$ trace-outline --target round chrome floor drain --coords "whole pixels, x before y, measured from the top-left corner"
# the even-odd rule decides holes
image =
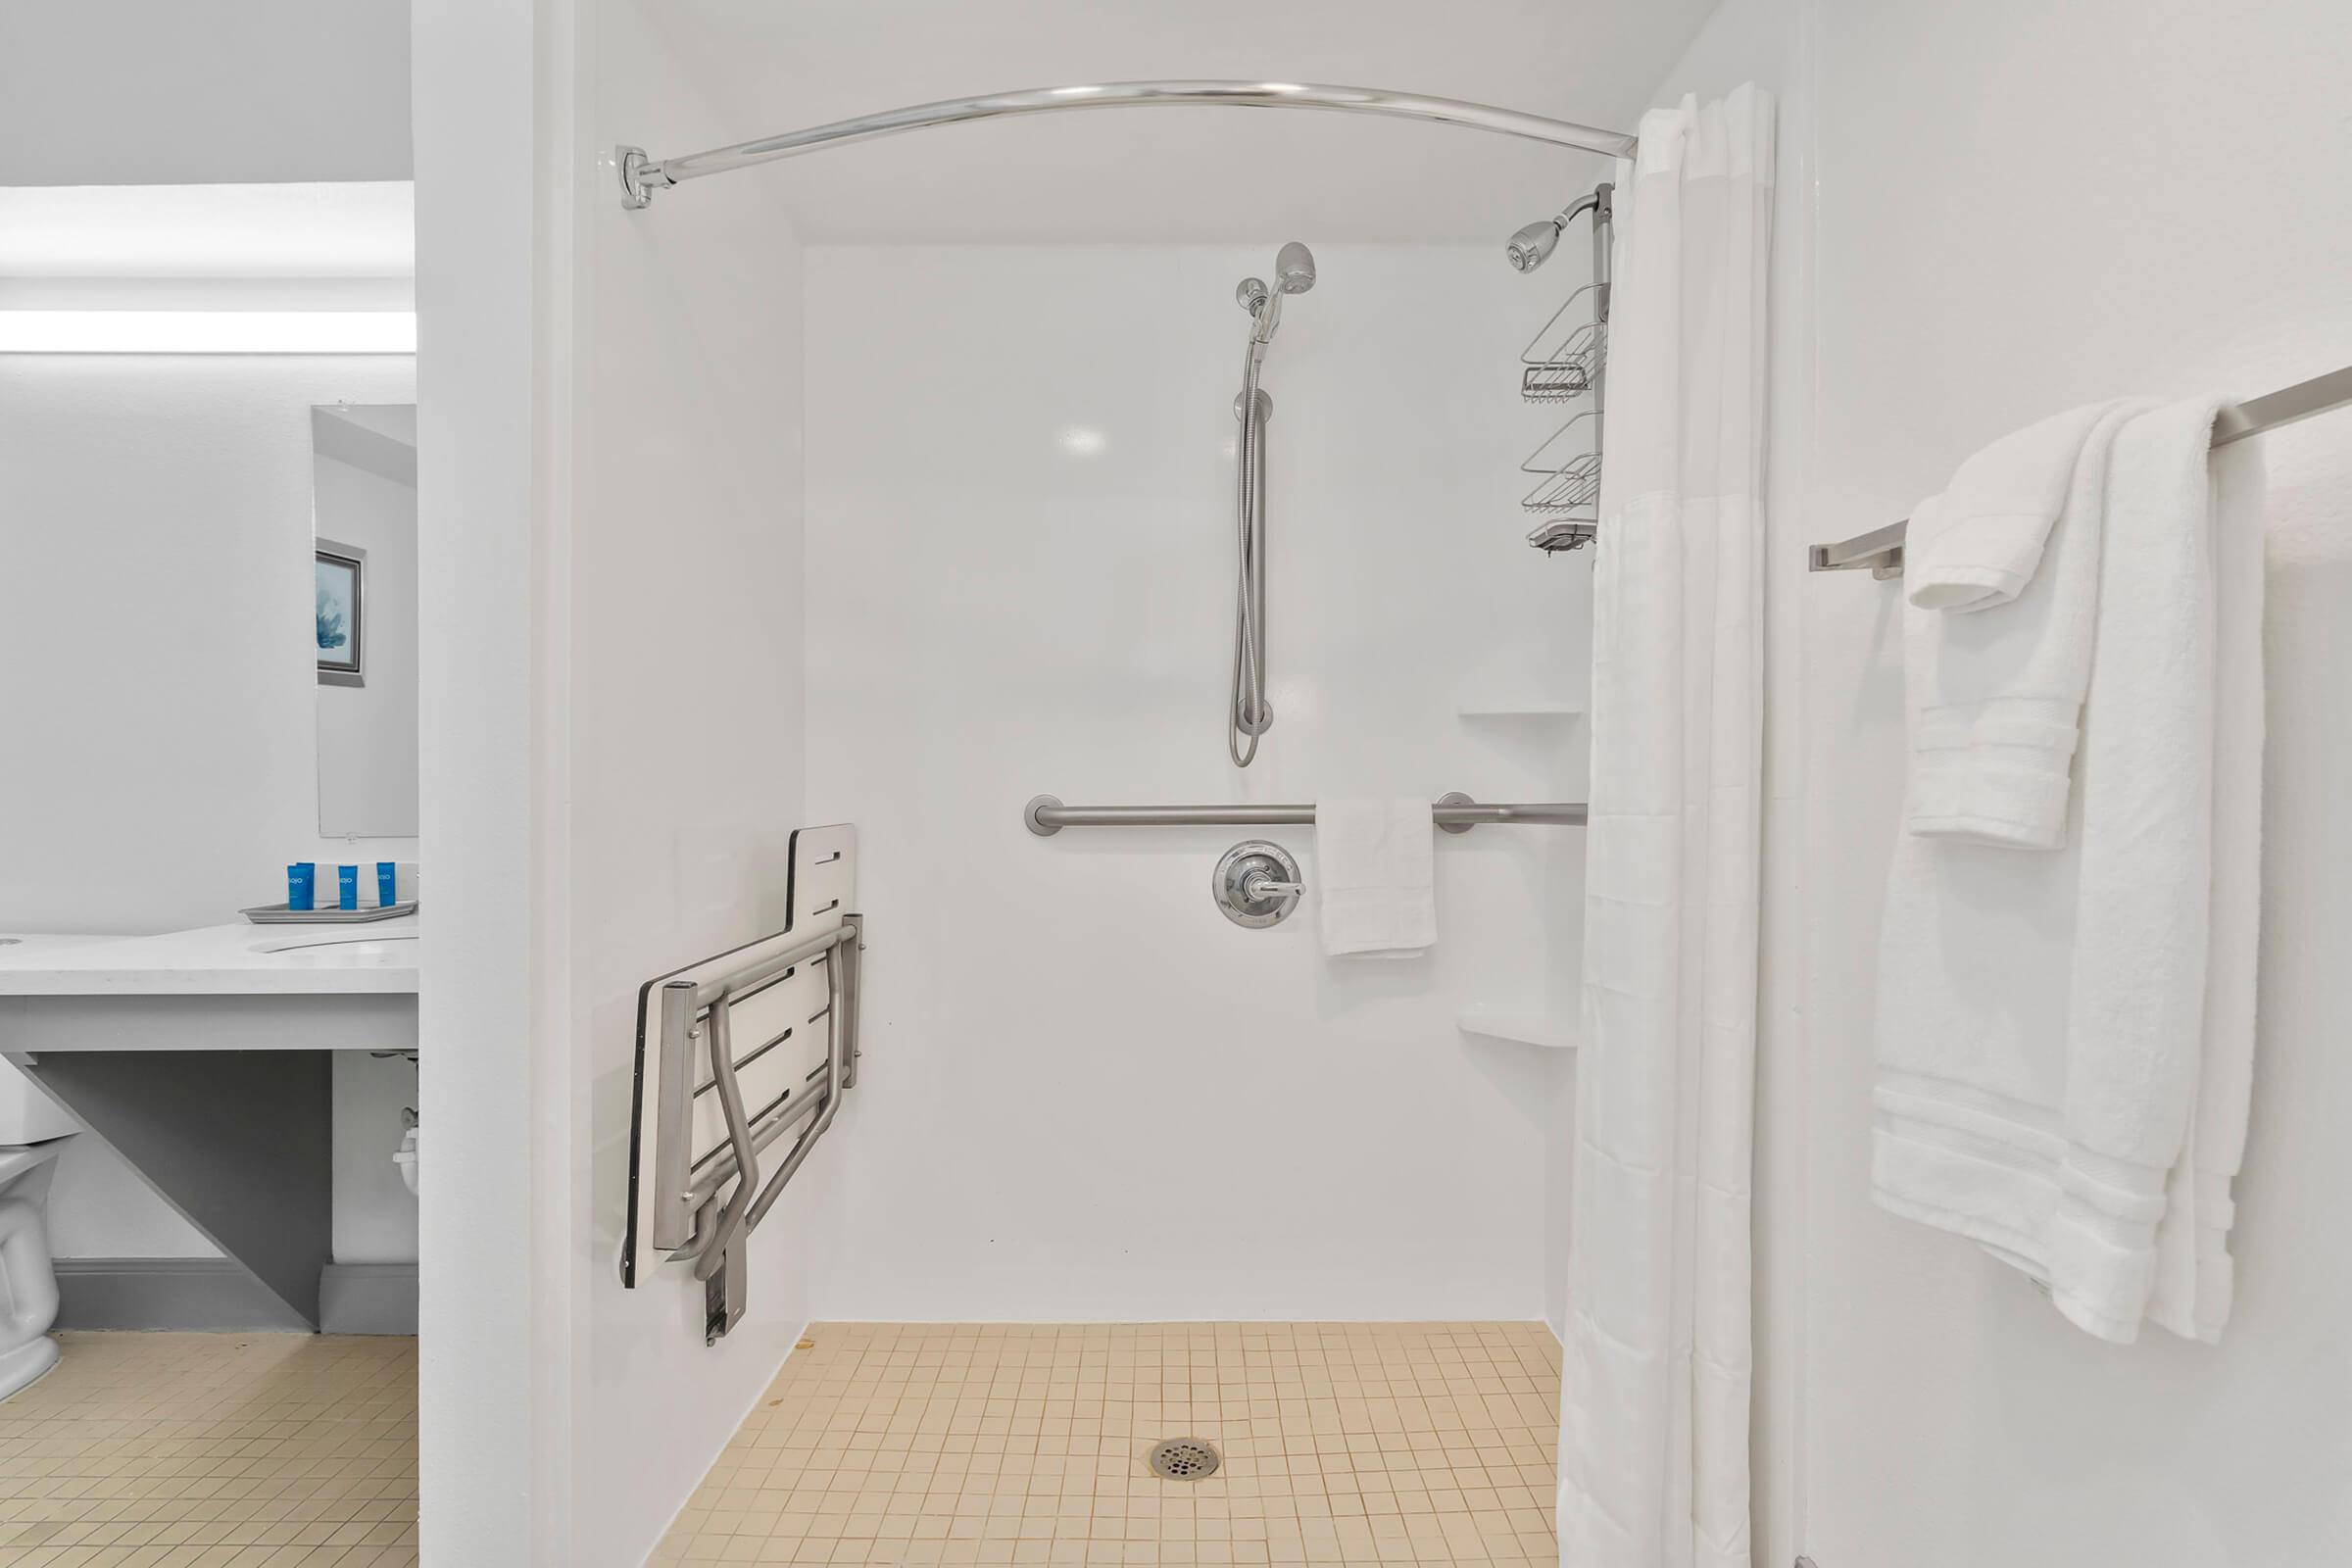
[[[1205,1441],[1190,1438],[1162,1441],[1152,1448],[1150,1455],[1151,1469],[1164,1479],[1183,1481],[1200,1481],[1218,1471],[1221,1461],[1217,1449]]]

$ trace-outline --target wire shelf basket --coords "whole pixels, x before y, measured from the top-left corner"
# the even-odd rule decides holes
[[[1587,284],[1573,291],[1522,351],[1521,390],[1524,401],[1539,403],[1567,402],[1592,392],[1605,357],[1606,324],[1597,317],[1599,284]]]
[[[1539,476],[1538,481],[1521,499],[1524,511],[1551,516],[1576,514],[1591,520],[1596,510],[1601,467],[1601,453],[1592,446],[1578,451],[1579,437],[1597,437],[1599,416],[1594,409],[1575,413],[1521,464],[1521,471]]]

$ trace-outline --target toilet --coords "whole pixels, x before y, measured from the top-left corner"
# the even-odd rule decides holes
[[[59,1294],[47,1234],[46,1203],[57,1157],[78,1130],[77,1124],[13,1064],[0,1059],[0,1400],[12,1396],[46,1374],[60,1359],[58,1344],[47,1336],[59,1309]]]

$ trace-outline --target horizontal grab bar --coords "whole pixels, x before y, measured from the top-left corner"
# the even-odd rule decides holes
[[[1049,794],[1033,798],[1024,808],[1023,819],[1030,832],[1049,837],[1065,827],[1162,825],[1244,826],[1312,825],[1316,817],[1312,804],[1070,807]],[[1458,792],[1440,798],[1431,810],[1439,828],[1459,834],[1480,823],[1515,823],[1586,826],[1589,808],[1585,803],[1481,804]]]

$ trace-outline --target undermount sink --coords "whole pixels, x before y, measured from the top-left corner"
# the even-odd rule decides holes
[[[417,932],[384,934],[361,934],[318,933],[274,938],[250,945],[251,952],[275,955],[320,950],[319,956],[344,961],[373,957],[407,956],[411,945],[417,941]]]

